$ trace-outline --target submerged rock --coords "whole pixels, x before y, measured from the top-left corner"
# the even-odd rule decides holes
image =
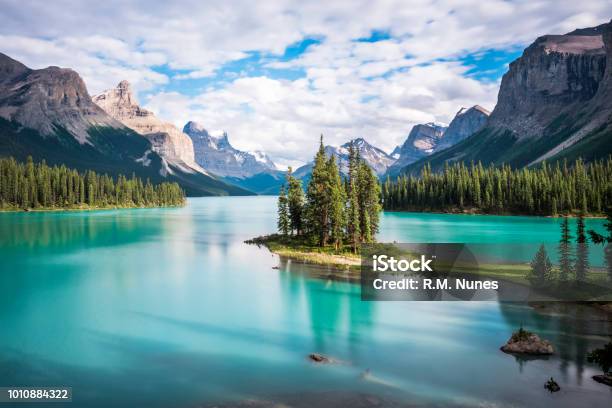
[[[322,354],[318,353],[310,353],[308,357],[310,361],[312,361],[318,363],[330,363],[334,361],[330,358]]]
[[[545,383],[544,388],[551,392],[551,393],[560,391],[560,387],[556,381],[551,377],[550,380],[549,380]]]
[[[552,345],[549,341],[540,339],[538,335],[529,332],[521,328],[511,336],[507,343],[500,348],[503,352],[534,355],[550,355],[554,353],[554,349]]]
[[[612,386],[612,375],[610,374],[604,374],[602,375],[596,375],[592,377],[594,380],[600,383],[610,386]]]

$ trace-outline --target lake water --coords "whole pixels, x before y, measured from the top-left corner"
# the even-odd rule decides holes
[[[522,406],[610,406],[612,389],[590,379],[599,370],[585,363],[585,353],[609,340],[612,324],[607,317],[587,308],[561,305],[552,313],[537,313],[527,305],[490,302],[361,302],[359,285],[311,279],[301,266],[289,264],[277,271],[278,259],[264,249],[243,244],[243,240],[275,230],[275,201],[274,197],[191,198],[185,208],[51,213],[0,213],[0,386],[72,386],[74,395],[71,407],[190,407],[249,399],[273,400],[288,395],[306,397],[320,393],[369,394],[413,404],[511,407]],[[557,242],[559,229],[558,220],[543,218],[384,213],[378,240],[406,242]],[[520,361],[497,350],[520,324],[553,341],[559,352],[550,358]],[[306,361],[310,352],[320,352],[341,360],[343,364],[319,366]],[[542,386],[551,375],[559,382],[563,391],[549,395]],[[602,229],[603,220],[588,220],[588,226]]]

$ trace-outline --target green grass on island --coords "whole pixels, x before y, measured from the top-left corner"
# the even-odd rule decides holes
[[[360,255],[353,252],[351,246],[345,245],[337,250],[332,246],[321,247],[308,238],[301,236],[285,236],[278,233],[254,238],[246,241],[246,243],[260,246],[264,246],[274,253],[282,257],[290,258],[295,261],[312,264],[329,266],[344,271],[348,269],[355,270],[359,270],[361,262]]]

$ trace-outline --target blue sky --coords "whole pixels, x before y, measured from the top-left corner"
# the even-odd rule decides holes
[[[500,81],[510,62],[520,56],[523,49],[539,36],[549,33],[558,34],[608,21],[612,15],[612,3],[593,0],[574,1],[536,0],[429,0],[331,1],[263,0],[256,3],[247,0],[201,1],[110,0],[95,3],[72,0],[41,2],[30,0],[0,0],[0,50],[35,69],[53,65],[73,68],[83,77],[92,95],[128,79],[136,91],[140,104],[156,113],[159,117],[180,127],[189,120],[197,120],[212,132],[227,131],[234,146],[246,150],[264,150],[280,165],[295,165],[310,159],[321,133],[328,143],[338,145],[359,136],[388,151],[403,142],[413,125],[431,121],[448,123],[460,108],[477,104],[493,110]]]

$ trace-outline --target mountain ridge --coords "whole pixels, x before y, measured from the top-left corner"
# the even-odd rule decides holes
[[[204,195],[251,194],[244,189],[227,184],[204,174],[185,172],[178,168],[168,167],[173,174],[167,174],[168,168],[164,161],[153,149],[150,141],[111,117],[91,99],[84,82],[77,72],[67,68],[51,67],[34,70],[0,52],[0,156],[14,156],[17,160],[25,160],[29,155],[38,161],[44,160],[50,164],[64,164],[82,171],[90,169],[116,176],[120,174],[129,175],[133,173],[140,177],[154,181],[178,181],[189,195]]]
[[[402,170],[417,175],[426,164],[435,170],[441,170],[446,162],[461,162],[480,161],[484,164],[508,164],[514,167],[533,166],[545,160],[552,161],[567,159],[572,160],[581,157],[587,161],[612,155],[612,49],[612,21],[598,26],[575,30],[565,35],[548,35],[540,37],[527,47],[521,56],[511,63],[501,82],[497,103],[484,128],[458,144],[406,167]]]

